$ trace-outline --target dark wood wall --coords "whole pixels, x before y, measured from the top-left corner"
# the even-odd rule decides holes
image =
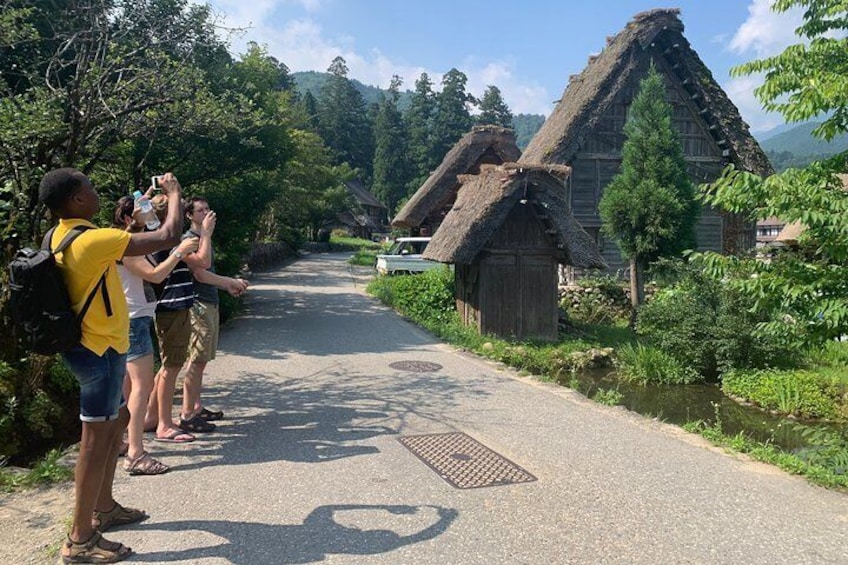
[[[573,170],[567,187],[572,213],[588,233],[595,237],[603,256],[612,271],[628,267],[628,262],[621,255],[614,242],[604,237],[600,232],[601,223],[598,207],[604,188],[620,170],[622,150],[625,139],[623,130],[629,107],[638,92],[639,82],[648,72],[649,59],[646,55],[641,69],[627,85],[619,91],[614,101],[582,143],[571,164]],[[655,57],[655,64],[666,80],[667,98],[673,108],[673,124],[679,135],[691,180],[697,185],[715,180],[727,162],[722,149],[717,145],[678,79],[664,65],[660,57]],[[698,250],[727,251],[723,238],[725,217],[706,205],[702,210],[696,229]]]
[[[558,308],[557,299],[557,250],[540,221],[535,216],[530,205],[516,204],[509,216],[472,265],[457,265],[455,273],[457,305],[460,315],[466,324],[476,325],[480,332],[521,339],[530,338],[553,341],[557,339]]]

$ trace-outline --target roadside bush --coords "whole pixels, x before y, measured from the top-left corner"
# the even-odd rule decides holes
[[[807,418],[825,418],[829,419],[848,416],[843,405],[845,396],[848,392],[845,385],[837,377],[806,370],[794,370],[790,371],[768,370],[750,371],[734,370],[725,374],[722,379],[722,389],[725,393],[751,402],[765,409]]]
[[[0,361],[0,459],[9,459],[17,463],[25,463],[42,455],[49,448],[79,434],[78,410],[69,408],[78,405],[78,390],[75,379],[61,362],[47,357],[33,356],[26,363],[16,367]]]
[[[750,306],[740,294],[721,282],[710,278],[690,267],[684,269],[678,282],[657,292],[651,301],[639,308],[636,332],[646,339],[648,343],[662,350],[683,365],[691,367],[706,379],[715,380],[723,373],[732,369],[756,369],[770,367],[790,367],[799,362],[797,349],[790,345],[756,333],[757,325],[768,320],[766,313],[750,311]]]
[[[401,275],[375,278],[369,285],[367,291],[383,302],[418,323],[428,328],[450,322],[456,311],[454,296],[454,282],[453,273],[447,266],[412,275]]]
[[[681,364],[678,360],[658,348],[639,344],[625,344],[617,350],[615,363],[618,374],[627,380],[643,385],[650,384],[690,384],[704,379],[692,368]]]

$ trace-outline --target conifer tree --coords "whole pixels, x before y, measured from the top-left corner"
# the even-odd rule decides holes
[[[435,161],[439,163],[458,140],[470,130],[473,122],[467,105],[474,100],[466,91],[467,76],[454,68],[445,74],[442,80],[442,90],[436,97],[436,104],[433,127],[435,140],[433,145]]]
[[[665,87],[662,77],[652,65],[646,78],[641,81],[639,92],[631,105],[629,118],[624,128],[626,139],[623,146],[621,170],[606,187],[599,206],[603,232],[613,240],[630,263],[631,297],[634,308],[644,301],[644,271],[650,262],[664,256],[672,256],[695,246],[694,226],[699,209],[694,197],[694,188],[686,173],[686,165],[677,132],[672,128],[672,109],[665,99]]]
[[[327,69],[331,75],[321,91],[318,101],[319,123],[319,133],[333,154],[334,164],[347,163],[352,167],[360,170],[366,178],[370,176],[373,159],[373,139],[365,101],[363,97],[347,77],[348,68],[344,59],[338,55]]]
[[[415,84],[415,90],[411,99],[410,106],[405,115],[405,121],[408,138],[408,150],[412,166],[411,179],[407,188],[407,195],[413,194],[427,178],[436,165],[433,148],[432,124],[435,111],[436,99],[435,94],[432,89],[432,83],[427,73],[422,73]]]
[[[513,116],[508,106],[503,99],[500,89],[494,85],[489,85],[482,98],[479,105],[480,113],[476,118],[476,123],[480,125],[495,125],[508,128],[512,128]]]
[[[406,129],[397,105],[400,94],[399,90],[402,84],[401,80],[396,74],[392,79],[388,92],[379,105],[374,127],[375,137],[374,177],[373,188],[374,195],[388,207],[390,215],[394,213],[398,202],[406,196],[406,185],[409,180],[409,157],[407,149],[407,140]]]

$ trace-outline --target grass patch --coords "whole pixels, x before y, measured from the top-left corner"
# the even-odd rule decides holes
[[[0,491],[9,492],[73,480],[74,470],[60,462],[64,454],[60,449],[52,449],[35,465],[31,469],[24,471],[19,471],[6,468],[0,468]]]
[[[824,487],[848,492],[848,473],[845,468],[828,464],[828,460],[812,458],[808,455],[788,453],[769,443],[758,442],[747,437],[741,432],[735,435],[729,436],[722,432],[720,420],[714,425],[709,425],[702,421],[686,423],[683,427],[688,432],[699,434],[714,444],[736,452],[743,453],[758,461],[772,464],[789,473],[802,476],[814,483]],[[841,446],[843,454],[848,453],[848,443]]]
[[[616,365],[619,375],[628,380],[642,385],[651,384],[690,384],[701,380],[696,371],[679,363],[674,357],[657,348],[640,344],[625,343],[616,351]]]
[[[828,367],[819,367],[803,370],[768,370],[752,371],[738,370],[730,371],[723,376],[722,389],[725,393],[747,400],[765,409],[806,418],[817,418],[834,419],[848,417],[848,385],[844,380],[844,370]]]
[[[332,236],[330,239],[330,246],[335,251],[357,251],[363,249],[373,250],[376,251],[384,248],[383,244],[366,239],[351,237],[342,237]]]
[[[368,285],[368,292],[441,339],[460,348],[471,351],[485,358],[501,362],[520,371],[533,374],[547,380],[562,381],[577,371],[596,366],[611,365],[612,350],[609,345],[633,339],[633,334],[625,328],[586,324],[576,325],[573,333],[566,336],[558,343],[528,341],[516,342],[492,336],[480,335],[475,328],[463,325],[455,309],[452,272],[447,267],[418,274],[376,278]]]

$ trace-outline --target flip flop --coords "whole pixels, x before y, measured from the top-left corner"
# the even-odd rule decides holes
[[[195,441],[196,438],[191,434],[175,429],[169,432],[165,437],[154,436],[153,440],[158,442],[169,443],[187,443]]]

